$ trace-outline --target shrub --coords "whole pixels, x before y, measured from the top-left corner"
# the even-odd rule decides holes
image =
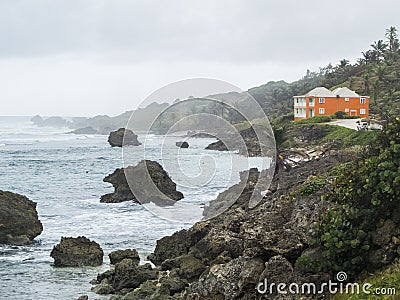
[[[371,150],[371,156],[348,165],[346,171],[338,175],[334,181],[332,192],[323,197],[337,204],[334,207],[322,215],[319,223],[316,228],[313,243],[323,247],[324,267],[325,271],[335,272],[344,270],[355,277],[361,270],[368,269],[367,261],[368,251],[372,245],[370,233],[375,230],[381,219],[390,218],[392,212],[400,208],[400,117],[396,117],[382,132],[375,147]]]
[[[313,176],[310,180],[304,183],[300,189],[299,193],[302,195],[311,195],[320,190],[326,185],[326,181],[325,178],[324,178]]]
[[[344,112],[342,111],[338,111],[334,113],[334,117],[337,119],[342,119],[346,117],[344,116],[348,115]]]
[[[329,122],[333,119],[329,116],[314,116],[314,117],[306,119],[301,120],[295,123],[302,124],[318,123],[322,123]]]

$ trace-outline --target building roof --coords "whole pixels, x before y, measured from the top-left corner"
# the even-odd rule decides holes
[[[317,87],[310,91],[305,95],[304,96],[324,97],[336,97],[336,94],[335,94],[326,88],[324,87]]]
[[[328,89],[324,87],[317,87],[315,88],[304,95],[300,96],[294,96],[297,97],[350,97],[361,97],[356,92],[349,89],[350,88],[344,87],[336,88],[335,90],[331,91]]]
[[[346,87],[340,87],[342,88],[338,88],[333,91],[334,94],[339,96],[340,97],[361,97],[354,91],[353,91]]]

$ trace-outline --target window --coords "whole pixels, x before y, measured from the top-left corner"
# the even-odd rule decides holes
[[[313,108],[314,104],[314,98],[309,98],[309,106],[312,106]]]
[[[366,113],[366,109],[360,109],[360,115],[365,115]]]
[[[365,104],[366,102],[366,98],[360,98],[360,104]]]
[[[325,98],[319,98],[319,103],[325,103]]]
[[[347,96],[345,99],[346,102],[349,102],[349,98]]]
[[[347,112],[345,113],[349,112],[349,108],[345,108],[345,111],[343,112]]]
[[[319,114],[322,115],[325,113],[325,109],[323,108],[319,108]]]

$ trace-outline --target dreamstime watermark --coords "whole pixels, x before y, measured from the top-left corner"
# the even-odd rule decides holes
[[[289,284],[281,282],[282,283],[277,283],[273,282],[269,283],[266,277],[263,282],[260,282],[257,286],[257,291],[261,294],[279,294],[284,295],[288,294],[297,295],[307,295],[338,294],[349,294],[380,295],[396,295],[396,289],[393,287],[375,287],[369,283],[356,283],[344,282],[349,278],[345,272],[341,271],[336,274],[337,282],[331,280],[319,284],[311,283],[305,283],[299,284],[294,282]]]

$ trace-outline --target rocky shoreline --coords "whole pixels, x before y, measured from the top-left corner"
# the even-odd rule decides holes
[[[251,169],[245,188],[235,204],[224,213],[211,220],[198,222],[189,229],[177,232],[158,241],[154,253],[148,257],[155,266],[152,270],[147,264],[139,269],[135,263],[124,260],[118,263],[107,272],[97,277],[95,291],[99,289],[113,295],[111,299],[257,299],[262,296],[256,290],[257,284],[267,278],[272,282],[321,282],[330,279],[329,273],[315,274],[298,262],[300,257],[318,255],[318,251],[311,248],[309,230],[329,204],[320,197],[329,185],[311,195],[302,195],[298,190],[313,177],[326,172],[339,163],[353,160],[353,155],[344,152],[304,163],[287,171],[279,170],[272,183],[269,192],[257,207],[249,209],[247,205],[254,187],[254,182],[260,175],[256,169]],[[134,279],[135,284],[126,284],[134,272],[141,280]],[[225,193],[225,197],[231,197],[230,193]],[[113,288],[102,289],[105,285]],[[125,270],[125,275],[121,274],[121,269]],[[141,272],[145,272],[146,276],[140,276]],[[118,270],[119,276],[114,276]]]

